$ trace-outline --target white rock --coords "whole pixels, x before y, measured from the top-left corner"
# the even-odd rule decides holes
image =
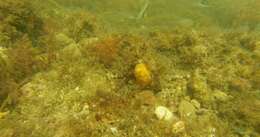
[[[172,112],[167,108],[163,106],[158,106],[157,108],[156,106],[155,113],[156,115],[159,120],[171,121],[174,117]]]
[[[118,131],[116,127],[111,127],[110,129],[113,134],[118,134]]]

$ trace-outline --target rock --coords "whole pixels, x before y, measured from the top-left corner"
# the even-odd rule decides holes
[[[62,57],[75,59],[76,58],[80,58],[82,56],[81,52],[79,48],[79,45],[75,43],[71,43],[71,44],[67,46],[63,49],[62,48],[61,55]]]
[[[186,118],[194,118],[196,115],[196,109],[194,105],[188,101],[184,100],[183,99],[179,105],[178,110],[181,117],[185,119]]]
[[[167,108],[163,106],[158,106],[157,108],[156,106],[155,113],[155,114],[159,120],[170,121],[174,119],[174,116],[172,112]]]
[[[55,36],[55,37],[58,43],[59,43],[63,46],[66,46],[74,42],[74,40],[70,38],[66,35],[62,33],[60,33]]]
[[[174,123],[172,128],[172,132],[175,134],[181,133],[185,131],[185,123],[183,121],[179,121],[175,123]]]
[[[110,129],[112,133],[116,135],[117,133],[118,135],[118,129],[115,127],[111,127]]]

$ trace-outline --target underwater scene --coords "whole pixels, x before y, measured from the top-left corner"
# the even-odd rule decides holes
[[[0,0],[0,137],[260,137],[260,0]]]

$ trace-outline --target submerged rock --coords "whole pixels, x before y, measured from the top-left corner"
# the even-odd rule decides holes
[[[163,106],[158,106],[157,108],[156,106],[155,113],[155,114],[159,120],[170,121],[174,119],[174,116],[172,112],[167,108]]]
[[[184,100],[183,99],[179,105],[178,110],[178,111],[181,117],[185,119],[186,118],[194,118],[196,115],[196,109],[194,105],[188,101]]]
[[[61,56],[67,59],[68,58],[74,59],[82,57],[82,55],[80,49],[79,50],[79,45],[75,43],[71,43],[71,44],[67,46],[63,49],[62,50],[61,52]]]
[[[185,123],[183,121],[179,121],[175,123],[174,123],[172,127],[172,132],[175,134],[181,133],[185,131]]]
[[[55,37],[58,43],[62,45],[60,46],[66,46],[72,43],[74,43],[74,40],[69,37],[66,35],[62,33],[60,33],[55,36]]]

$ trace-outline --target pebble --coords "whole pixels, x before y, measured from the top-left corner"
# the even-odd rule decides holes
[[[116,127],[111,127],[110,129],[113,134],[118,134],[118,131]]]
[[[156,106],[155,113],[155,114],[159,120],[169,121],[173,120],[174,116],[172,112],[167,108],[163,106],[158,106],[157,108]]]
[[[175,134],[177,134],[185,131],[185,123],[182,121],[177,121],[179,122],[174,123],[172,128],[172,132]]]

